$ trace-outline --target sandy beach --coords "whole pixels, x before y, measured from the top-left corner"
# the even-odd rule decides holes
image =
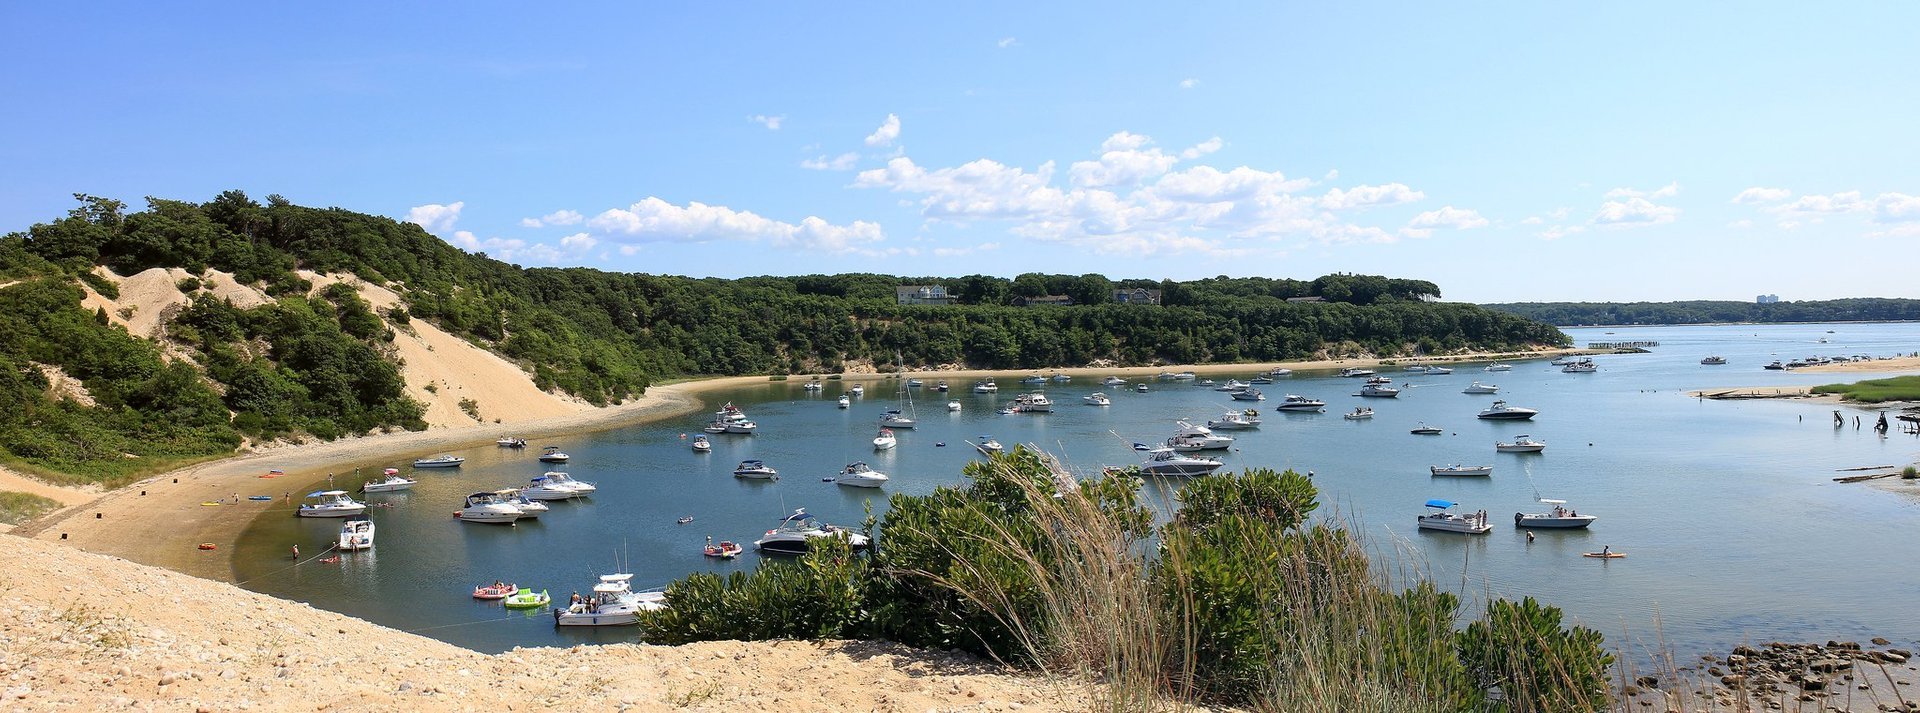
[[[1795,372],[1821,373],[1902,372],[1920,372],[1920,357],[1909,356],[1863,361],[1852,361],[1795,368]]]

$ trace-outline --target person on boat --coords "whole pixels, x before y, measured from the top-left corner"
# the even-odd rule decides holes
[[[1610,545],[1605,545],[1607,546],[1603,546],[1603,550],[1601,552],[1602,557],[1610,556]]]
[[[570,607],[576,607],[581,604],[582,600],[581,595],[575,590],[570,597]]]

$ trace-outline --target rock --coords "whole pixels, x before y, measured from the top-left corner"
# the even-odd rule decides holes
[[[1845,659],[1832,658],[1818,661],[1808,666],[1809,670],[1825,673],[1850,669],[1854,666],[1852,661]]]
[[[1803,691],[1817,691],[1824,690],[1827,686],[1826,680],[1815,678],[1807,678],[1800,681],[1800,686]],[[1801,700],[1810,700],[1810,698],[1804,698]]]
[[[1657,677],[1649,675],[1644,675],[1636,678],[1635,683],[1640,686],[1646,688],[1655,689],[1659,688],[1659,681]]]
[[[1891,651],[1878,651],[1872,653],[1872,659],[1876,661],[1884,663],[1903,664],[1907,662],[1910,658],[1908,655]]]
[[[1870,640],[1873,645],[1880,646],[1886,646],[1890,644],[1890,641],[1881,637],[1874,637]]]
[[[1731,674],[1720,677],[1721,684],[1731,687],[1739,687],[1744,684],[1747,679],[1746,675],[1738,674]]]

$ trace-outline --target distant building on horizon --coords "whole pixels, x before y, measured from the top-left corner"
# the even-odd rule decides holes
[[[904,305],[951,305],[957,302],[958,296],[949,294],[944,285],[918,285],[914,286],[896,286],[896,296],[897,304]]]
[[[1071,306],[1075,303],[1069,295],[1047,295],[1034,297],[1018,296],[1011,300],[1012,306],[1021,307],[1046,306]]]
[[[1127,304],[1160,304],[1162,291],[1157,289],[1133,288],[1135,289],[1113,289],[1112,301],[1116,303]]]
[[[1779,302],[1780,300],[1779,296],[1775,294],[1762,294],[1755,297],[1755,304],[1771,304]]]

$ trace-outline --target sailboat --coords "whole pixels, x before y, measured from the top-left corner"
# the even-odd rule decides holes
[[[898,389],[905,403],[905,413],[900,409],[889,409],[883,413],[879,420],[879,424],[882,429],[913,429],[917,423],[917,414],[914,410],[911,390],[904,387]],[[900,368],[901,361],[900,354],[896,351],[896,368]]]

